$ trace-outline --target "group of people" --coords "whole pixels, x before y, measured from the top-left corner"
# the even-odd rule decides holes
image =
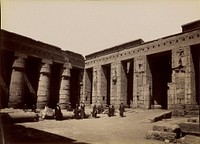
[[[101,104],[97,106],[98,105],[94,104],[92,113],[92,117],[96,118],[97,116],[97,114],[103,113],[104,109],[102,104]]]
[[[74,118],[77,119],[83,119],[85,116],[85,106],[84,102],[81,102],[80,105],[76,104],[76,106],[74,110]]]
[[[72,108],[70,104],[69,105],[67,108],[67,111],[71,111],[73,110],[75,120],[76,119],[84,119],[86,115],[85,114],[85,106],[84,102],[81,102],[79,106],[79,104],[76,104],[76,106],[74,110]],[[103,105],[102,104],[96,105],[98,104],[94,104],[92,113],[92,117],[97,118],[97,114],[103,113],[104,111]],[[63,115],[60,107],[58,103],[55,108],[55,114],[54,116],[56,120],[61,120],[63,119]],[[115,116],[115,108],[113,104],[110,104],[108,108],[108,117]],[[125,109],[123,103],[121,103],[119,107],[119,113],[121,117],[125,117],[124,116]],[[33,106],[32,109],[32,111],[35,111],[35,106]],[[25,106],[24,111],[26,111],[26,107]]]
[[[98,113],[102,113],[104,111],[98,111],[99,109],[103,110],[103,106],[101,105],[97,107],[97,106],[98,105],[94,104],[92,113],[92,117],[96,118]],[[108,115],[109,117],[114,116],[115,116],[115,109],[114,105],[110,104],[108,108]],[[121,103],[119,107],[120,116],[123,117],[124,117],[125,108],[124,107],[123,103]]]

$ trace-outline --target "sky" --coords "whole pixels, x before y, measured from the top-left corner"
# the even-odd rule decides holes
[[[63,50],[67,50],[82,54],[83,56],[134,40],[141,38],[146,42],[181,32],[181,25],[200,19],[200,0],[114,0],[110,1],[90,0],[74,0],[76,1],[68,0],[1,0],[1,29],[16,33],[46,43],[59,47]]]

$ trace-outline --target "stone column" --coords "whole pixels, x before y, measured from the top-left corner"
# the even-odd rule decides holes
[[[69,104],[70,96],[70,75],[71,77],[70,73],[70,69],[73,67],[71,67],[71,63],[68,62],[64,64],[63,69],[62,78],[60,86],[59,97],[59,104],[61,108],[62,109],[66,109],[68,104]]]
[[[40,71],[40,75],[38,87],[37,96],[37,108],[39,109],[43,109],[48,103],[49,98],[50,94],[50,81],[51,67],[52,61],[45,59],[43,59],[42,62],[41,70]]]
[[[23,106],[24,89],[24,76],[25,62],[25,58],[27,58],[27,56],[22,54],[15,53],[15,57],[16,55],[17,57],[14,62],[12,68],[13,68],[11,78],[9,92],[9,96],[8,107],[17,108],[22,108]]]
[[[184,108],[189,109],[194,106],[196,105],[195,88],[195,73],[194,68],[191,51],[190,46],[185,46],[187,47],[183,47],[177,48],[172,50],[172,82],[170,83],[168,83],[169,88],[168,93],[168,108],[171,109],[178,109],[183,110]]]
[[[122,96],[121,94],[122,88],[121,74],[122,70],[122,65],[121,61],[116,61],[112,63],[111,64],[111,84],[110,89],[111,87],[110,103],[115,105],[115,107],[119,106],[120,102],[121,104]]]
[[[91,98],[92,93],[91,89],[92,91],[92,78],[90,78],[90,71],[89,71],[86,69],[84,69],[83,82],[83,94],[81,98],[84,100],[86,105],[89,105],[91,100],[90,98]]]
[[[101,66],[95,66],[93,69],[93,80],[92,95],[92,103],[100,102],[101,96],[101,74],[102,70]]]
[[[147,58],[147,56],[141,56],[134,59],[134,75],[133,98],[133,107],[136,108],[144,108],[148,109],[150,108],[152,93],[152,78],[150,69],[149,64]]]
[[[80,101],[84,101],[85,104],[85,98],[83,96],[83,80],[84,70],[80,70],[79,80],[80,94]]]

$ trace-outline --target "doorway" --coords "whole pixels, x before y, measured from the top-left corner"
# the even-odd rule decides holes
[[[127,61],[123,61],[122,64],[123,67],[122,72],[122,80],[121,80],[123,84],[121,85],[123,86],[122,89],[123,101],[125,105],[126,103],[129,108],[131,104],[131,101],[133,101],[133,60],[125,60]]]
[[[110,84],[111,78],[110,80],[111,76],[110,77],[111,73],[111,64],[106,64],[108,65],[104,65],[102,66],[103,74],[101,78],[102,80],[102,91],[101,89],[102,93],[102,98],[103,104],[105,104],[109,106],[110,104]]]
[[[200,97],[199,99],[200,95],[200,45],[193,45],[195,46],[191,46],[192,58],[194,66],[195,74],[195,80],[196,96],[196,101],[199,106],[200,104]]]
[[[30,91],[30,89],[28,85],[26,83],[25,87],[24,102],[24,104],[26,104],[27,108],[32,108],[32,105],[36,105],[37,97],[36,98],[37,92],[39,79],[40,73],[40,69],[41,59],[32,57],[28,57],[26,60],[26,66],[25,73],[29,82],[34,90],[36,94],[34,96]]]
[[[152,76],[152,96],[151,105],[156,105],[154,104],[161,105],[162,109],[167,109],[168,101],[168,93],[167,95],[168,87],[168,82],[171,82],[171,72],[172,74],[171,67],[171,51],[168,51],[164,52],[150,55],[147,57],[149,63]]]

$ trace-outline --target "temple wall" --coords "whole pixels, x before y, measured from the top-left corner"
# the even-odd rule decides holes
[[[152,108],[155,103],[153,96],[153,82],[152,71],[149,62],[148,56],[155,55],[160,55],[164,53],[171,54],[171,56],[167,58],[171,58],[171,67],[170,80],[167,85],[168,90],[166,90],[167,96],[167,100],[166,104],[168,109],[176,109],[180,108],[179,104],[184,108],[192,109],[192,107],[197,107],[196,105],[195,74],[193,61],[191,51],[191,46],[200,45],[200,30],[198,29],[189,31],[162,38],[149,42],[131,46],[132,42],[130,42],[130,45],[126,43],[118,46],[86,56],[85,67],[87,69],[93,69],[93,82],[92,89],[93,91],[92,98],[95,99],[92,103],[104,96],[107,90],[106,81],[105,77],[101,74],[102,72],[102,66],[111,65],[110,84],[110,103],[118,106],[122,101],[126,106],[127,102],[127,78],[126,71],[123,64],[125,62],[123,61],[134,60],[133,79],[133,89],[132,108],[141,108],[148,109]],[[83,81],[83,86],[85,83],[85,89],[89,89],[92,87],[86,84],[87,81]],[[179,69],[180,63],[182,67]],[[114,50],[115,47],[117,50]],[[162,99],[162,96],[159,97]]]

